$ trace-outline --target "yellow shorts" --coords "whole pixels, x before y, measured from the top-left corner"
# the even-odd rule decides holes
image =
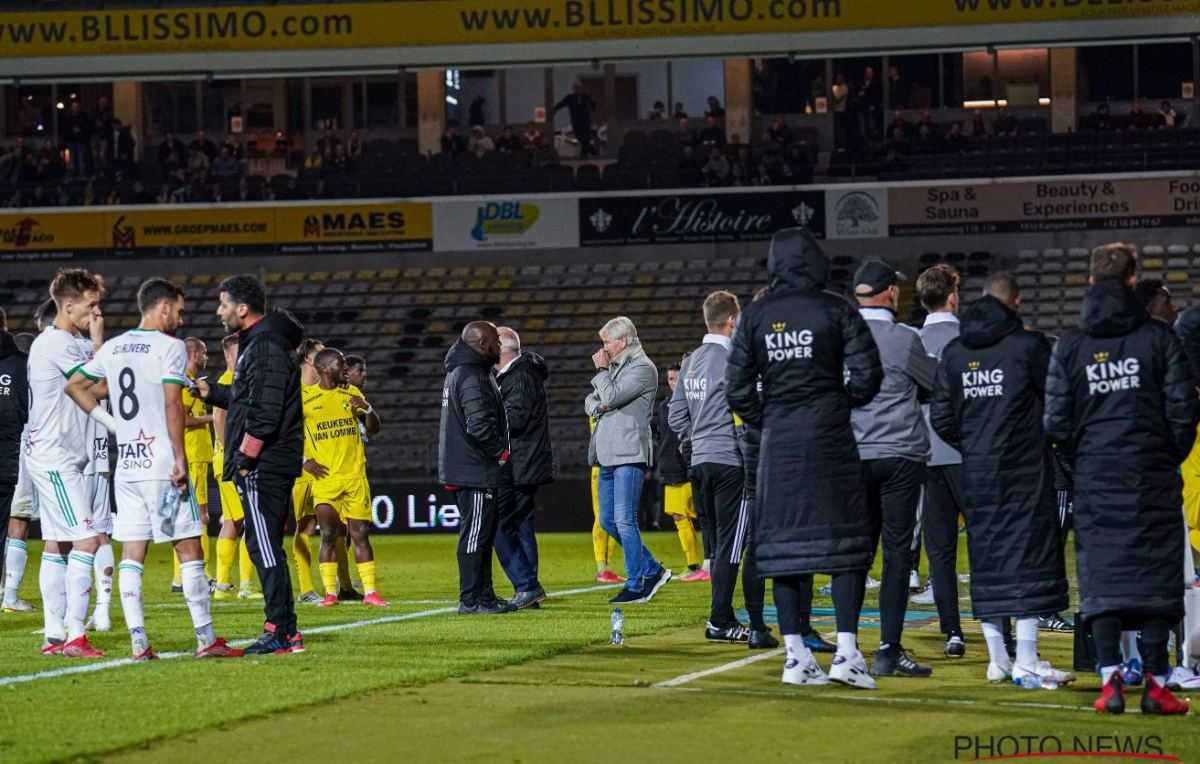
[[[694,506],[692,486],[690,482],[676,485],[664,485],[664,513],[670,516],[680,515],[692,518],[696,517]]]
[[[292,491],[292,499],[295,518],[297,522],[307,516],[315,515],[315,505],[313,501],[313,489],[314,481],[306,477],[297,480],[294,484]]]
[[[371,497],[369,484],[365,477],[345,479],[325,479],[312,481],[312,501],[314,506],[330,505],[338,514],[343,524],[349,519],[364,521],[372,521]]]
[[[234,483],[229,481],[218,481],[219,496],[222,510],[222,519],[240,523],[244,518],[244,510]]]
[[[191,489],[196,505],[204,506],[208,504],[208,488],[210,467],[210,463],[206,462],[193,462],[189,461],[188,464]]]

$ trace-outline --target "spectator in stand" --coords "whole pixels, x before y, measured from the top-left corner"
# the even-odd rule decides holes
[[[334,147],[333,155],[328,164],[328,168],[332,174],[344,175],[349,174],[354,170],[353,165],[347,153],[345,144],[339,142]]]
[[[996,118],[993,122],[993,131],[996,136],[1015,136],[1018,132],[1018,123],[1015,117],[1013,117],[1006,106],[1001,106]]]
[[[946,152],[957,154],[962,153],[966,147],[966,140],[963,134],[961,124],[957,121],[951,123],[948,128],[943,140],[943,147]]]
[[[877,135],[882,126],[881,121],[882,99],[882,88],[873,66],[868,65],[864,69],[863,79],[855,92],[854,105],[861,137],[865,139],[871,138]]]
[[[844,149],[848,147],[849,139],[848,109],[849,91],[844,74],[839,73],[835,75],[831,91],[831,109],[833,113],[834,123],[835,148]]]
[[[167,166],[170,162],[173,154],[179,157],[185,156],[186,148],[183,144],[175,135],[168,133],[162,143],[159,145],[157,151],[158,161],[165,173]]]
[[[468,111],[468,123],[469,127],[482,126],[486,124],[486,119],[484,106],[487,100],[481,95],[477,95],[471,102]]]
[[[915,146],[918,151],[924,153],[936,153],[940,148],[941,133],[938,125],[932,121],[931,113],[927,110],[922,112],[921,117],[914,129]]]
[[[592,116],[596,108],[595,102],[584,90],[581,82],[575,81],[573,88],[573,92],[564,97],[554,106],[553,113],[565,108],[568,112],[574,135],[580,146],[580,156],[585,157],[596,153],[593,144]]]
[[[778,116],[773,121],[766,131],[766,140],[769,145],[773,145],[781,149],[787,147],[792,141],[792,133],[786,122],[782,116]]]
[[[987,127],[981,110],[977,109],[973,111],[971,125],[970,136],[977,140],[985,138],[988,133]]]
[[[467,147],[469,152],[480,158],[489,153],[495,151],[496,147],[492,138],[488,136],[482,125],[475,125],[472,129],[471,136]]]
[[[448,126],[440,140],[442,152],[447,154],[456,155],[465,152],[467,144],[465,138],[458,133],[457,128],[453,126]]]
[[[661,101],[655,101],[646,119],[654,121],[666,119],[666,109],[665,104]]]
[[[90,144],[92,129],[91,119],[83,112],[81,103],[76,100],[71,102],[69,113],[64,120],[61,128],[70,155],[71,171],[72,176],[80,177],[91,174],[93,167]]]
[[[806,105],[806,110],[810,113],[816,113],[818,109],[818,99],[827,98],[828,94],[826,88],[826,83],[824,77],[820,74],[815,74],[810,82],[810,103]]]
[[[335,146],[342,143],[341,139],[337,136],[331,128],[326,127],[323,131],[321,138],[317,142],[317,147],[323,156],[332,156],[335,149]]]
[[[223,145],[221,152],[211,165],[211,173],[214,179],[218,181],[235,178],[241,174],[241,166],[237,159],[235,158],[229,145]]]
[[[244,152],[239,137],[232,133],[226,136],[222,146],[222,150],[228,150],[233,157],[240,162],[244,157]]]
[[[206,176],[210,168],[211,164],[207,153],[200,149],[194,149],[189,154],[187,169],[188,175],[192,178],[202,178]]]
[[[521,150],[521,140],[515,134],[511,126],[505,125],[502,130],[501,134],[495,142],[496,150],[505,153],[514,153]]]
[[[705,116],[719,119],[725,117],[725,109],[714,95],[707,98],[707,108],[705,112]]]
[[[1150,129],[1153,125],[1153,117],[1144,111],[1141,105],[1140,99],[1135,99],[1132,104],[1129,114],[1130,119],[1129,126],[1134,129],[1141,130]]]
[[[353,131],[347,144],[347,155],[350,159],[352,163],[357,161],[362,156],[363,148],[362,141],[358,131]]]
[[[97,166],[107,168],[113,163],[114,159],[113,151],[115,147],[113,128],[114,116],[107,97],[102,96],[98,98],[96,110],[92,118],[92,154]]]
[[[708,160],[702,169],[702,175],[707,186],[723,186],[729,183],[732,170],[730,162],[719,147],[713,146],[710,151]]]
[[[541,147],[544,142],[544,136],[543,132],[534,121],[529,121],[521,137],[524,147],[530,150],[535,150]]]
[[[723,147],[726,142],[724,129],[720,125],[717,117],[710,114],[706,118],[706,127],[700,131],[699,138],[699,142],[706,147]]]
[[[190,151],[203,153],[210,164],[217,157],[217,148],[214,142],[207,137],[204,130],[198,130],[190,147]]]
[[[911,108],[911,98],[909,82],[901,76],[899,68],[896,64],[890,64],[889,69],[889,86],[890,108],[894,110],[901,110]]]
[[[782,180],[787,183],[803,183],[811,181],[812,173],[812,162],[807,152],[807,146],[803,144],[794,144],[788,148],[786,160],[782,167]]]
[[[747,186],[753,184],[754,174],[754,164],[750,147],[745,145],[740,145],[737,150],[737,154],[731,166],[731,183],[736,186]]]
[[[1162,100],[1158,113],[1162,118],[1164,127],[1174,129],[1179,123],[1178,114],[1169,100]]]
[[[895,154],[906,154],[910,148],[912,137],[912,126],[904,117],[902,113],[898,112],[893,119],[888,128],[887,141],[889,151]]]
[[[315,149],[305,160],[304,167],[305,171],[319,172],[322,170],[323,162],[323,155],[319,149]]]
[[[1094,130],[1108,130],[1112,129],[1109,106],[1107,102],[1098,105],[1095,111],[1091,116],[1092,126]]]
[[[681,149],[679,168],[680,181],[683,186],[697,186],[703,184],[703,176],[702,172],[704,165],[703,159],[696,151],[694,145],[684,145]]]
[[[689,115],[686,111],[682,102],[675,102],[672,117],[675,120],[688,119]]]
[[[677,123],[676,138],[677,143],[682,149],[695,146],[697,140],[695,132],[689,128],[689,121],[687,117],[679,118]]]

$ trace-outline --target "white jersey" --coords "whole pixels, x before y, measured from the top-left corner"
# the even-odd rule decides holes
[[[92,380],[106,379],[116,427],[117,453],[115,481],[125,483],[152,480],[169,480],[174,464],[175,454],[166,421],[164,384],[188,385],[186,374],[186,349],[183,341],[157,331],[134,329],[106,342],[92,360],[80,370]]]
[[[100,423],[89,417],[87,421],[88,431],[88,442],[93,443],[88,464],[84,470],[84,475],[90,475],[109,472],[108,453],[108,432]],[[82,352],[90,359],[94,356],[94,345],[90,337],[81,336],[77,339],[81,345]],[[106,401],[102,401],[101,406],[105,405]]]
[[[77,336],[51,326],[38,335],[31,346],[28,361],[28,373],[31,401],[29,419],[29,445],[27,465],[35,470],[83,471],[89,464],[92,449],[91,428],[93,421],[65,393],[65,382],[91,358],[90,344],[84,345]]]

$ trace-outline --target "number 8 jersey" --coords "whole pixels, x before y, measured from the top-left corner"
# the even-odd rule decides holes
[[[79,370],[92,381],[107,380],[111,405],[116,425],[117,455],[115,480],[126,483],[153,480],[168,480],[174,464],[175,455],[166,421],[164,384],[187,386],[185,342],[157,331],[134,329],[106,342],[96,355]]]

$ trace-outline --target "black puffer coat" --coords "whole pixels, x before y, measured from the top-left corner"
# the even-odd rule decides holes
[[[506,463],[503,469],[499,459],[510,449],[508,424],[501,392],[494,376],[492,362],[459,339],[449,350],[444,362],[447,373],[444,384],[439,436],[438,470],[440,483],[449,486],[479,488],[494,488],[511,482],[512,470]]]
[[[502,375],[498,375],[498,383],[502,392],[511,440],[511,457],[514,484],[521,486],[536,486],[554,481],[554,461],[549,427],[546,382],[549,376],[548,368],[543,358],[537,353],[526,351],[516,358]]]
[[[675,485],[690,482],[688,465],[680,449],[681,445],[679,437],[668,425],[669,413],[669,396],[660,404],[657,426],[657,444],[655,459],[655,468],[658,476],[663,485]]]
[[[1183,615],[1183,561],[1185,538],[1181,517],[1182,486],[1178,468],[1194,442],[1198,411],[1195,381],[1179,340],[1167,325],[1151,320],[1130,289],[1117,282],[1103,281],[1090,289],[1084,301],[1080,328],[1064,335],[1054,349],[1047,384],[1045,430],[1074,462],[1074,518],[1082,615],[1087,618],[1114,611],[1177,620]]]
[[[16,484],[18,479],[21,434],[28,418],[30,398],[27,375],[27,356],[19,350],[10,333],[0,328],[0,483]]]
[[[973,611],[978,618],[1053,614],[1068,607],[1069,598],[1055,497],[1052,455],[1041,425],[1050,347],[1043,335],[1025,330],[1017,314],[995,298],[985,297],[972,304],[963,316],[960,336],[944,348],[931,405],[931,424],[940,436],[963,455],[963,506],[968,536]]]
[[[868,569],[874,552],[861,463],[850,423],[850,408],[868,403],[879,390],[883,376],[878,350],[864,320],[847,300],[824,290],[830,265],[813,236],[804,229],[786,229],[774,235],[768,260],[769,294],[746,307],[734,336],[726,374],[727,398],[731,409],[749,425],[762,427],[754,527],[759,569],[763,577]]]

